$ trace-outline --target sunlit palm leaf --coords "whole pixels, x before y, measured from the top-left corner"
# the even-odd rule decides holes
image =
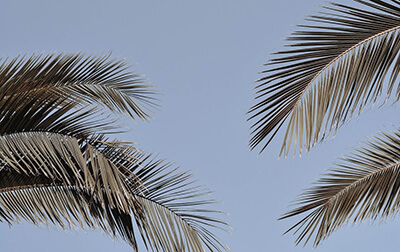
[[[320,241],[325,238],[338,228],[348,222],[360,222],[369,219],[375,220],[379,217],[384,218],[397,213],[400,208],[400,130],[391,134],[383,133],[360,149],[354,154],[342,160],[344,161],[323,178],[318,181],[316,185],[302,194],[298,201],[299,207],[285,214],[282,219],[309,212],[306,216],[288,231],[294,230],[298,234],[297,243],[304,241],[306,244],[310,238],[314,235],[314,246],[318,245]]]
[[[275,53],[278,56],[266,64],[270,68],[262,73],[267,75],[260,79],[256,99],[260,101],[249,110],[251,120],[256,120],[252,127],[252,137],[249,144],[251,148],[262,145],[261,152],[265,149],[280,128],[287,122],[287,127],[282,146],[281,154],[287,155],[292,145],[294,154],[298,146],[301,155],[303,145],[308,150],[317,142],[324,139],[330,131],[335,130],[352,116],[356,112],[360,112],[368,102],[376,102],[381,93],[385,93],[387,99],[395,91],[395,101],[400,98],[400,88],[396,85],[400,68],[400,1],[362,0],[354,0],[370,8],[365,10],[335,3],[325,8],[329,12],[312,16],[308,19],[314,24],[299,26],[306,29],[294,33],[288,40],[293,41],[288,50]],[[383,84],[388,83],[386,91]]]

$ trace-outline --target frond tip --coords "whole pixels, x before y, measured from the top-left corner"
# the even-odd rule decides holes
[[[386,95],[386,100],[395,92],[395,102],[400,98],[400,89],[397,85],[400,68],[400,3],[396,1],[389,2],[380,0],[354,0],[368,9],[360,9],[345,5],[333,3],[325,8],[327,12],[312,16],[308,20],[313,23],[306,25],[302,25],[303,30],[295,32],[288,40],[292,42],[287,50],[278,52],[272,60],[266,64],[269,68],[263,72],[266,76],[261,78],[257,87],[256,99],[258,103],[249,110],[251,120],[255,120],[252,126],[252,137],[250,141],[251,150],[261,145],[261,152],[265,149],[281,127],[286,125],[286,131],[281,149],[280,155],[287,156],[292,148],[293,154],[298,150],[301,155],[303,146],[308,151],[314,145],[328,136],[331,131],[335,132],[341,125],[349,120],[355,113],[359,113],[367,104],[376,102],[382,93]],[[384,83],[388,83],[385,91]]]
[[[319,180],[315,186],[305,191],[297,201],[300,206],[290,211],[279,219],[283,219],[309,212],[305,217],[287,231],[294,231],[298,236],[296,243],[304,241],[305,245],[314,235],[314,247],[334,231],[348,222],[361,222],[367,219],[374,220],[378,218],[384,219],[397,213],[400,209],[400,129],[392,134],[383,133],[368,143],[354,154],[343,159],[341,164],[324,177]]]

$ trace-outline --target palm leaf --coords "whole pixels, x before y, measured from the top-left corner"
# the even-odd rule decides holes
[[[73,185],[86,190],[93,197],[98,197],[102,198],[102,194],[96,196],[96,192],[101,192],[103,188],[106,192],[107,200],[112,207],[116,207],[126,212],[129,211],[129,205],[133,206],[130,200],[127,185],[124,180],[126,178],[121,174],[127,170],[121,166],[117,166],[101,152],[100,148],[92,143],[75,138],[53,133],[33,132],[26,132],[7,135],[0,137],[0,171],[7,169],[30,176],[36,176],[43,175],[54,181],[61,181],[64,185],[69,186]]]
[[[178,172],[176,168],[168,170],[170,164],[164,164],[159,160],[150,162],[135,173],[143,184],[144,189],[142,193],[133,189],[142,208],[142,219],[136,219],[137,225],[143,235],[147,239],[146,246],[156,251],[207,251],[224,251],[229,249],[209,230],[209,228],[220,228],[228,224],[210,216],[220,212],[206,208],[204,207],[215,202],[204,198],[210,193],[197,186],[191,179],[191,175],[186,172]],[[155,169],[158,165],[159,169]]]
[[[122,166],[130,172],[125,173],[131,194],[135,195],[136,202],[140,202],[134,217],[146,247],[154,251],[225,251],[229,249],[209,229],[224,229],[227,224],[212,216],[221,212],[206,208],[215,201],[207,199],[209,192],[196,185],[195,181],[191,180],[192,175],[187,172],[179,172],[178,168],[171,169],[170,164],[163,161],[154,159],[151,155],[146,155],[129,145],[117,142],[109,142],[102,152],[108,159],[113,161],[118,166]]]
[[[107,204],[99,202],[99,198],[93,198],[86,192],[75,186],[67,186],[59,181],[54,181],[42,175],[36,176],[29,176],[11,171],[3,171],[0,174],[0,185],[2,185],[0,192],[0,221],[6,221],[10,225],[23,219],[36,225],[41,223],[48,224],[56,224],[63,228],[70,228],[78,225],[82,228],[101,228],[105,233],[115,237],[117,233],[137,251],[137,246],[130,214],[123,212]]]
[[[314,246],[318,245],[320,241],[324,239],[334,231],[348,222],[361,222],[367,219],[374,220],[378,218],[384,219],[398,212],[400,208],[400,130],[391,134],[381,133],[380,136],[372,140],[354,154],[344,158],[340,164],[328,174],[319,180],[316,185],[303,193],[298,201],[299,207],[285,214],[281,219],[290,217],[305,213],[309,213],[291,228],[287,232],[294,230],[298,235],[296,243],[302,242],[307,243],[314,235]]]
[[[56,133],[83,138],[95,135],[100,133],[105,134],[119,133],[123,131],[117,123],[117,120],[103,114],[100,109],[92,106],[84,106],[73,101],[66,102],[69,100],[51,95],[36,94],[29,97],[23,96],[10,96],[0,101],[0,109],[0,135],[4,135],[22,132],[43,132]]]
[[[35,132],[29,132],[2,136],[0,140],[0,217],[10,224],[21,219],[34,223],[57,224],[64,228],[77,225],[92,228],[101,228],[115,238],[116,232],[135,249],[137,244],[132,222],[133,218],[148,249],[155,251],[207,251],[226,251],[225,245],[209,231],[209,227],[222,227],[227,224],[209,216],[218,212],[201,207],[213,202],[202,198],[206,193],[192,183],[189,173],[179,173],[160,160],[153,160],[150,154],[146,156],[127,143],[117,142],[110,142],[101,137],[85,141],[53,133]]]
[[[267,76],[260,78],[256,98],[259,102],[250,109],[250,120],[256,120],[252,126],[252,137],[250,141],[251,150],[260,145],[262,153],[284,123],[287,127],[280,154],[288,155],[292,145],[294,154],[298,148],[301,155],[303,146],[308,150],[316,143],[322,140],[351,118],[355,112],[359,113],[367,104],[376,102],[383,92],[387,100],[395,90],[395,100],[400,99],[400,87],[395,87],[400,71],[400,59],[399,55],[400,43],[400,1],[364,0],[354,0],[368,9],[360,9],[345,5],[334,3],[324,9],[328,11],[308,18],[313,24],[299,26],[304,29],[294,33],[288,40],[292,41],[289,49],[275,53],[276,57],[266,64],[270,68],[263,72]],[[383,84],[388,83],[386,91]]]
[[[129,243],[136,252],[138,248],[134,228],[135,223],[148,250],[159,251],[227,251],[226,246],[208,228],[222,228],[227,224],[212,217],[217,212],[206,208],[212,201],[206,199],[207,192],[194,185],[190,174],[171,169],[170,165],[139,152],[130,142],[110,141],[104,135],[121,131],[112,118],[103,114],[98,105],[106,106],[113,112],[125,113],[132,117],[148,118],[146,105],[154,106],[152,93],[135,74],[128,72],[123,61],[109,60],[109,56],[99,57],[85,57],[81,54],[61,54],[57,55],[34,55],[28,58],[21,57],[0,61],[0,220],[11,224],[22,219],[37,224],[56,224],[63,228],[79,225],[83,228],[100,228],[113,237],[117,234]]]
[[[153,98],[151,96],[154,92],[150,90],[148,85],[144,85],[138,75],[129,72],[125,62],[118,60],[112,60],[109,55],[98,57],[92,56],[86,57],[82,54],[50,54],[46,55],[33,55],[29,58],[21,57],[17,57],[11,60],[6,59],[0,62],[0,100],[13,96],[21,96],[28,97],[34,94],[38,97],[38,94],[51,94],[59,99],[60,96],[72,101],[77,101],[81,104],[90,104],[94,103],[104,105],[114,112],[122,112],[127,114],[133,118],[138,117],[144,119],[149,117],[147,110],[149,105],[154,106]]]

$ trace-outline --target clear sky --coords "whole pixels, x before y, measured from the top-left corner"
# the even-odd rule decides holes
[[[78,1],[26,0],[16,1],[6,0],[1,2],[0,15],[0,56],[13,58],[17,55],[45,52],[84,52],[88,54],[100,54],[112,51],[115,57],[124,58],[133,66],[132,70],[146,75],[147,80],[159,89],[161,109],[154,114],[154,119],[149,122],[130,123],[131,132],[123,138],[139,143],[139,147],[150,152],[155,152],[186,170],[191,170],[200,183],[214,191],[213,198],[223,202],[215,207],[230,214],[224,218],[232,227],[232,234],[220,233],[219,235],[233,251],[312,251],[311,245],[295,247],[293,235],[282,235],[298,218],[282,221],[276,219],[290,209],[289,205],[303,189],[307,188],[341,156],[379,130],[391,130],[400,125],[395,106],[374,107],[341,129],[335,138],[317,146],[309,154],[277,160],[282,132],[266,151],[260,156],[248,149],[250,123],[246,123],[246,111],[253,103],[252,98],[254,83],[268,58],[268,53],[281,49],[284,44],[283,39],[302,22],[305,16],[316,12],[325,2],[321,0],[272,0],[224,1],[214,0],[190,1],[176,0]],[[0,223],[0,252],[31,251],[35,252],[70,251],[131,251],[130,247],[120,240],[114,241],[100,231],[95,232],[83,230],[61,231],[52,227],[36,227],[31,224],[17,224],[9,228],[7,224]],[[321,244],[316,251],[396,251],[400,246],[400,221],[398,217],[383,223],[368,223],[342,228]],[[342,0],[344,4],[351,0]]]

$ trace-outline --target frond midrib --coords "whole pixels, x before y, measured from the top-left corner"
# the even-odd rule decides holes
[[[49,85],[38,87],[32,89],[14,92],[13,91],[13,95],[27,93],[38,91],[43,91],[55,89],[60,89],[74,87],[81,85],[86,85],[99,86],[105,88],[112,89],[110,90],[115,90],[131,97],[131,96],[126,93],[125,93],[123,89],[122,90],[110,85],[107,85],[104,83],[86,81],[84,82],[73,82],[63,83],[59,85],[52,85],[54,86]],[[12,95],[8,95],[4,96],[4,98],[8,98]],[[148,85],[147,85],[143,85],[143,87],[152,87]],[[132,96],[136,99],[137,99],[135,95]]]
[[[36,129],[32,130],[18,131],[1,134],[0,133],[0,137],[9,136],[13,135],[24,134],[29,133],[27,134],[33,133],[31,134],[40,133],[54,134],[67,137],[73,137],[77,139],[87,139],[84,137],[82,137],[82,135],[72,132],[64,133],[60,133],[60,131],[58,130],[39,129],[38,129]]]
[[[60,182],[52,182],[50,183],[32,184],[23,185],[15,186],[10,187],[0,188],[0,193],[8,192],[13,191],[29,189],[33,189],[47,187],[52,187],[63,188],[68,187],[72,188],[73,186],[64,185]]]
[[[341,195],[345,193],[353,188],[367,180],[377,174],[382,173],[396,166],[400,165],[400,161],[398,161],[394,163],[382,168],[363,177],[359,179],[358,179],[345,187],[339,191],[334,195],[330,197],[322,204],[318,207],[323,207],[327,205],[333,200],[337,198]]]
[[[192,231],[196,232],[196,233],[198,236],[197,231],[190,223],[188,223],[186,219],[178,214],[177,211],[176,211],[165,205],[152,199],[140,194],[136,194],[132,192],[135,196],[142,199],[150,202],[161,207],[166,210],[170,212],[175,216],[177,217],[192,229]]]
[[[295,109],[303,96],[308,89],[312,84],[328,67],[341,58],[350,52],[354,50],[360,46],[368,42],[369,41],[381,36],[385,35],[385,34],[393,32],[397,30],[400,30],[400,26],[396,26],[373,35],[361,41],[347,49],[333,59],[314,75],[314,77],[312,78],[304,89],[298,97],[293,107],[293,111]]]

